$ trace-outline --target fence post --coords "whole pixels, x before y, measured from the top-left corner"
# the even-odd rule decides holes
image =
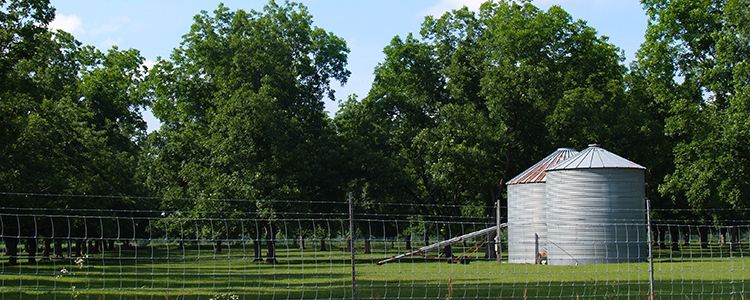
[[[650,200],[646,198],[647,230],[648,238],[649,260],[650,284],[650,294],[649,299],[653,300],[655,299],[654,278],[653,252],[653,240],[652,229]]]
[[[497,261],[498,263],[502,261],[502,250],[501,229],[501,211],[500,202],[499,198],[496,202],[496,241]]]
[[[352,299],[355,300],[357,299],[356,294],[356,282],[355,261],[354,238],[354,231],[353,208],[353,197],[352,192],[349,192],[349,235],[349,246],[351,254],[351,258],[352,290]]]

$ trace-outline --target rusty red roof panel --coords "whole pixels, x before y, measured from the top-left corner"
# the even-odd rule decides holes
[[[507,185],[529,183],[539,183],[546,182],[546,169],[566,160],[567,159],[579,153],[579,152],[571,148],[560,148],[523,172],[518,175],[506,183]]]

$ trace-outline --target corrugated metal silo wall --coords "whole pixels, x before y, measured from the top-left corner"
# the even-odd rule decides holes
[[[529,183],[508,185],[508,261],[511,263],[536,263],[536,252],[546,252],[547,232],[547,209],[545,189],[546,184],[543,182],[539,183]]]
[[[547,181],[548,263],[555,265],[565,265],[634,262],[646,261],[647,255],[647,234],[645,208],[645,191],[644,170],[638,169],[575,169],[547,171]]]

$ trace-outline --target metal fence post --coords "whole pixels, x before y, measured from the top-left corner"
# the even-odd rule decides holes
[[[354,238],[354,231],[353,208],[353,197],[352,192],[349,192],[349,235],[349,246],[351,254],[351,263],[352,285],[352,299],[355,300],[357,299],[356,294],[356,278],[355,261]]]
[[[650,283],[650,294],[649,299],[653,300],[655,299],[654,278],[653,252],[653,240],[652,229],[650,200],[646,198],[647,229],[648,237],[649,261]]]
[[[501,209],[500,205],[501,203],[499,199],[496,202],[496,236],[496,244],[497,258],[497,262],[501,262],[502,260],[502,253],[501,226]]]

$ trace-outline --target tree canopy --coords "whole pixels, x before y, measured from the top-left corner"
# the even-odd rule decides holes
[[[175,49],[169,60],[160,60],[149,76],[148,83],[154,114],[164,122],[162,129],[149,137],[151,159],[149,185],[161,195],[171,197],[196,197],[220,199],[325,199],[333,196],[340,189],[332,173],[337,154],[333,145],[335,135],[323,107],[322,97],[333,96],[331,81],[336,80],[345,83],[350,72],[345,68],[348,50],[343,39],[312,25],[312,18],[303,5],[288,3],[281,5],[271,2],[261,11],[231,10],[221,4],[211,15],[205,11],[195,17],[195,22],[179,47]]]
[[[749,171],[750,120],[749,11],[747,0],[641,0],[649,19],[646,39],[629,69],[623,63],[623,52],[583,20],[577,20],[557,5],[543,11],[528,1],[485,2],[477,12],[464,8],[425,18],[419,33],[395,37],[384,48],[385,57],[374,70],[374,81],[366,97],[348,96],[333,119],[324,111],[323,98],[334,98],[334,82],[347,83],[348,48],[345,40],[314,25],[308,9],[302,4],[269,2],[262,10],[232,10],[221,4],[214,12],[201,11],[177,48],[148,71],[138,50],[84,46],[68,33],[47,29],[55,11],[46,0],[0,0],[0,192],[83,195],[160,196],[162,209],[254,212],[272,221],[278,211],[328,211],[327,205],[296,205],[271,199],[302,200],[309,204],[344,198],[345,192],[354,191],[360,204],[376,211],[378,203],[415,203],[406,211],[445,216],[490,214],[489,207],[505,197],[505,182],[558,147],[582,148],[594,142],[649,168],[649,196],[659,208],[725,209],[702,217],[720,219],[749,208],[750,185],[744,175]],[[79,206],[84,204],[62,198],[4,202],[11,206]],[[164,126],[147,135],[140,109],[149,106]],[[133,206],[135,201],[103,201],[94,205],[113,207]],[[250,199],[256,201],[215,201],[211,199]]]
[[[135,178],[140,150],[136,140],[145,134],[145,124],[138,109],[147,103],[137,93],[139,82],[144,77],[143,59],[137,50],[121,50],[114,48],[105,53],[88,46],[83,46],[69,34],[61,31],[51,32],[46,27],[53,17],[53,10],[46,1],[12,1],[6,6],[3,0],[2,21],[2,66],[0,98],[0,119],[2,150],[0,161],[0,185],[3,191],[59,194],[144,195],[145,191]],[[46,204],[33,201],[12,203],[21,207]],[[53,206],[81,206],[83,202],[57,203]]]
[[[673,203],[685,202],[695,209],[719,208],[724,209],[745,209],[750,207],[748,200],[749,185],[744,175],[750,165],[748,159],[748,101],[747,86],[749,75],[747,67],[750,47],[747,22],[748,4],[746,0],[706,1],[644,1],[643,2],[650,19],[646,40],[639,53],[639,66],[649,84],[648,91],[656,103],[662,104],[668,112],[665,123],[666,134],[677,141],[673,153],[674,172],[668,175],[660,191],[669,196]]]
[[[375,79],[369,94],[360,101],[348,100],[336,117],[339,134],[354,140],[352,153],[373,153],[352,159],[361,163],[349,185],[367,196],[384,193],[369,190],[382,170],[396,169],[399,189],[392,189],[393,195],[384,198],[421,203],[460,205],[479,208],[473,213],[486,213],[483,208],[504,197],[504,182],[556,148],[563,146],[582,147],[591,142],[604,142],[614,148],[625,148],[627,139],[640,129],[630,118],[638,113],[626,100],[621,52],[582,20],[577,21],[556,5],[545,12],[528,3],[501,3],[484,3],[477,14],[465,8],[447,13],[439,18],[427,17],[422,27],[420,40],[410,35],[405,38],[395,37],[385,49],[386,59],[375,69]],[[376,187],[388,186],[389,182],[379,182]]]

